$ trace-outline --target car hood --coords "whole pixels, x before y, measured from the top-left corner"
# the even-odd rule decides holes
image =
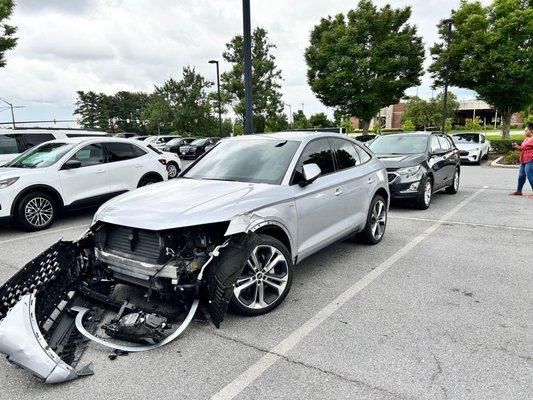
[[[40,174],[46,168],[16,168],[4,167],[0,167],[0,180],[6,179],[14,177],[20,177],[24,176]]]
[[[396,169],[406,167],[414,166],[419,164],[427,158],[425,152],[420,154],[408,154],[404,155],[390,154],[377,154],[377,156],[387,169]]]
[[[151,185],[117,197],[104,204],[97,212],[93,222],[100,221],[118,225],[150,230],[165,230],[181,227],[228,221],[234,217],[284,200],[290,200],[285,187],[278,185],[257,184],[251,183],[190,179],[180,178],[175,180]]]
[[[480,143],[455,143],[456,147],[460,150],[468,151],[481,147],[482,144]]]

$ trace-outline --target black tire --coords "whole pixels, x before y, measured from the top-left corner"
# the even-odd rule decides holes
[[[260,242],[254,251],[257,249],[257,257],[259,262],[268,260],[268,253],[261,253],[269,247],[273,247],[283,256],[284,260],[277,263],[273,266],[274,273],[267,273],[263,272],[261,276],[262,281],[258,284],[258,275],[261,271],[253,272],[246,259],[246,268],[239,278],[235,286],[234,293],[230,302],[230,308],[235,312],[242,315],[253,316],[263,315],[271,311],[280,305],[284,300],[288,294],[292,285],[292,279],[293,265],[291,256],[289,251],[283,243],[276,239],[268,235],[260,234]],[[270,281],[275,274],[277,282],[286,279],[281,293],[265,282]],[[263,288],[263,297],[266,306],[256,308],[250,307],[257,302],[259,288],[260,284]],[[248,294],[255,299],[247,306],[245,301]],[[239,299],[236,294],[239,287],[245,286],[248,282],[250,285],[239,292]],[[267,290],[273,301],[269,302],[265,295]],[[239,280],[244,280],[244,285],[239,285]],[[251,284],[250,279],[255,279]],[[274,290],[277,294],[273,294]]]
[[[481,150],[478,156],[477,160],[475,164],[477,165],[481,165],[482,154]]]
[[[167,167],[168,178],[170,179],[174,179],[175,178],[179,175],[180,171],[178,164],[174,162],[169,162],[166,167]]]
[[[364,229],[356,235],[356,240],[366,244],[375,245],[379,243],[384,236],[387,223],[388,211],[386,199],[379,195],[375,195],[370,204],[369,211],[368,209],[366,223]],[[384,209],[382,209],[383,215],[383,223],[380,222],[380,216],[375,214],[379,211],[375,209],[380,203]],[[376,229],[380,229],[378,236],[376,233]]]
[[[457,193],[459,189],[460,179],[460,170],[457,168],[454,175],[452,184],[445,189],[445,192],[448,194],[452,194],[452,195]]]
[[[57,217],[58,211],[59,208],[55,199],[47,193],[36,191],[27,194],[21,198],[16,207],[15,212],[16,224],[26,231],[38,231],[48,229],[54,222]]]
[[[146,175],[148,176],[144,176],[139,182],[138,186],[139,188],[145,186],[151,185],[152,184],[157,183],[161,181],[161,179],[159,176],[153,175]]]
[[[419,193],[418,198],[415,204],[416,208],[421,210],[425,210],[429,208],[431,201],[433,193],[433,182],[430,176],[426,176],[422,181],[419,189]],[[430,187],[429,194],[429,200],[427,197],[427,186],[429,182]]]

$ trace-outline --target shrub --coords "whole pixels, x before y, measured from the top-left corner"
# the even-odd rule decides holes
[[[411,119],[406,119],[403,124],[403,131],[412,131],[416,128],[415,127]]]
[[[512,151],[512,143],[515,141],[511,140],[498,139],[496,140],[490,140],[490,144],[493,151],[498,154],[506,154]]]
[[[505,164],[509,164],[510,165],[515,164],[519,164],[520,154],[520,152],[516,150],[512,150],[505,155],[504,160]]]
[[[476,117],[472,119],[468,118],[465,121],[465,129],[468,130],[475,130],[473,131],[480,130],[481,128],[481,121],[479,117]]]
[[[451,131],[452,129],[452,120],[451,118],[447,118],[445,122],[445,132],[447,133]]]

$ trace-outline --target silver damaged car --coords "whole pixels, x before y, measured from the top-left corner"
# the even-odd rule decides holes
[[[330,244],[351,236],[370,244],[378,244],[385,234],[389,201],[387,174],[383,165],[368,149],[345,135],[328,133],[288,132],[238,137],[221,141],[184,171],[177,180],[152,185],[117,197],[103,205],[95,214],[90,230],[77,242],[60,242],[26,266],[0,289],[0,350],[12,361],[32,371],[42,379],[52,382],[74,379],[81,374],[72,369],[79,351],[65,354],[66,349],[74,348],[72,337],[67,347],[64,342],[72,331],[103,345],[121,351],[144,351],[164,345],[178,336],[192,319],[198,307],[203,308],[215,325],[220,326],[228,307],[244,315],[262,315],[280,305],[289,293],[293,277],[293,266]],[[32,327],[31,336],[39,330],[39,338],[48,343],[46,358],[59,361],[45,364],[19,357],[12,347],[12,332],[24,329],[24,324]],[[173,312],[161,312],[154,308],[117,298],[113,292],[118,284],[133,286],[146,292],[145,298],[155,298],[176,308]],[[113,319],[101,326],[107,337],[93,335],[103,310],[115,313]],[[26,321],[15,329],[5,321]],[[130,342],[130,345],[117,344],[116,340]],[[175,323],[181,317],[181,325]]]

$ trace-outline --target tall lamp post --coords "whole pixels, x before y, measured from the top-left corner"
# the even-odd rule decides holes
[[[223,137],[222,113],[221,100],[220,79],[219,62],[216,60],[210,60],[209,63],[212,64],[216,64],[217,80],[218,102],[219,125],[219,133],[220,137]]]
[[[449,73],[449,69],[447,62],[444,68],[444,82],[443,105],[443,109],[441,125],[442,127],[442,133],[445,133],[445,129],[447,116],[447,103],[448,97]],[[449,49],[451,40],[452,27],[453,23],[453,19],[447,19],[443,21],[443,24],[447,24],[447,36],[446,41],[447,49]]]
[[[244,71],[245,93],[245,119],[244,134],[253,134],[253,106],[252,83],[252,67],[251,44],[251,28],[250,5],[250,0],[243,0],[243,34],[244,44],[243,48],[244,52]]]
[[[14,130],[16,128],[14,112],[14,108],[22,108],[20,107],[14,107],[13,104],[1,98],[0,97],[0,101],[1,101],[8,105],[10,109],[12,118],[12,124]]]

